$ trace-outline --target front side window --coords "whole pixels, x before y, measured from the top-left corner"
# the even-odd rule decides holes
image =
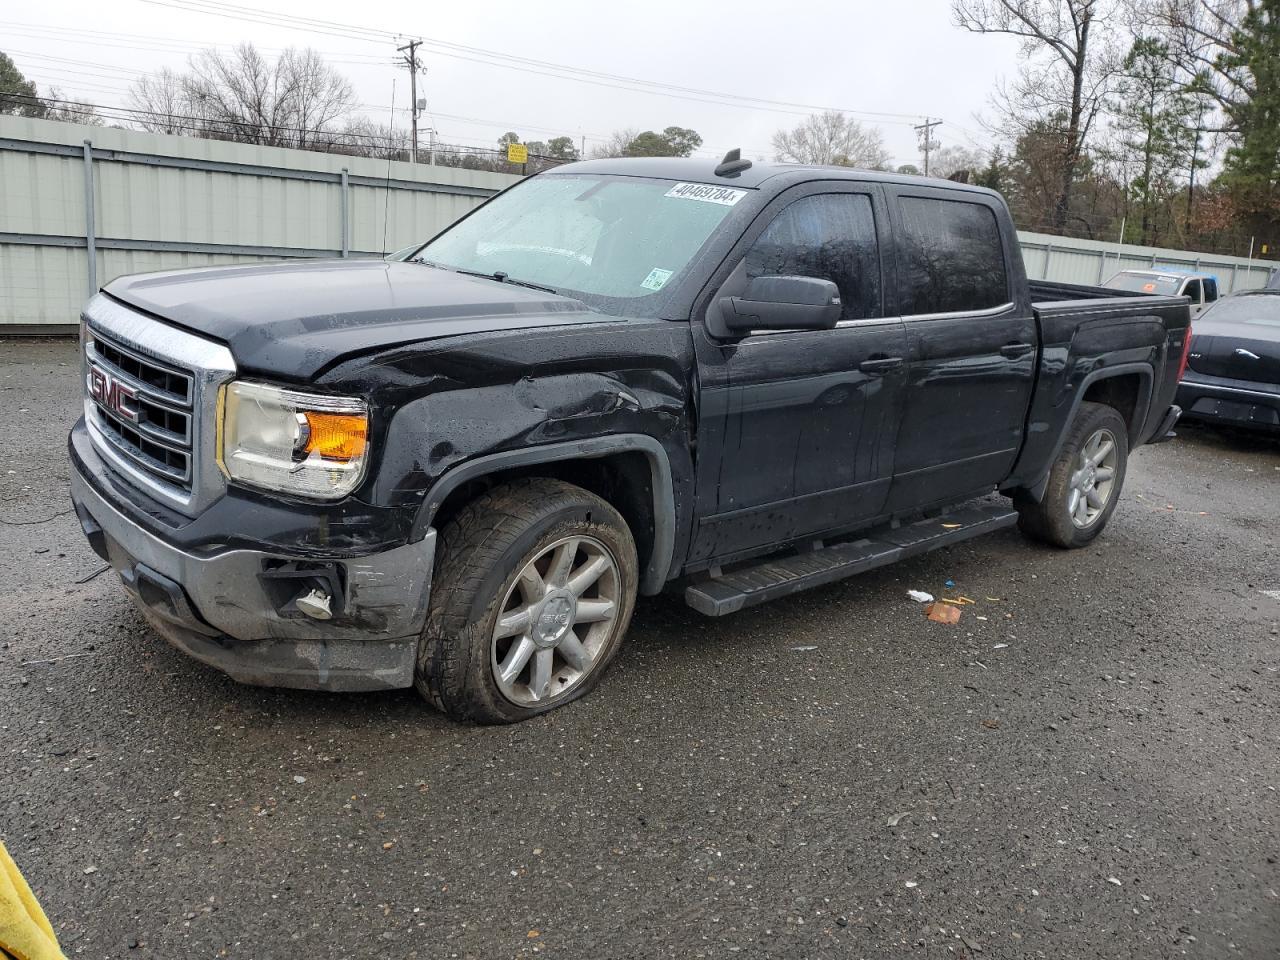
[[[617,315],[659,318],[671,290],[698,252],[749,191],[745,190],[633,177],[564,175],[546,175],[533,178],[502,194],[416,252],[413,258],[446,268],[491,275],[499,271],[514,280],[534,283],[582,300],[597,310]]]
[[[902,315],[914,315],[984,310],[1008,303],[1010,299],[1001,237],[994,212],[987,205],[969,202],[904,196],[899,201],[904,230],[899,245],[901,255],[899,264],[901,309]]]
[[[869,195],[849,193],[816,195],[796,200],[781,211],[755,241],[744,260],[748,280],[763,276],[799,276],[831,280],[839,288],[842,305],[842,321],[882,316],[882,303],[879,253],[872,204]]]
[[[1194,305],[1202,302],[1202,289],[1200,280],[1198,278],[1189,280],[1183,292],[1183,295],[1189,297]]]

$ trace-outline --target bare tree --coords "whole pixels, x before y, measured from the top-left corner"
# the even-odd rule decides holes
[[[639,130],[635,128],[625,128],[613,132],[605,142],[592,148],[589,156],[593,159],[613,158],[626,156],[626,151],[639,134]]]
[[[97,110],[96,105],[88,101],[68,99],[61,89],[55,86],[50,88],[46,99],[48,106],[44,119],[98,127],[103,126],[103,121]]]
[[[772,144],[777,160],[810,164],[850,166],[871,169],[884,169],[889,166],[890,158],[879,129],[863,125],[840,111],[827,111],[809,117],[792,130],[779,130],[773,135]]]
[[[190,132],[208,137],[273,146],[305,148],[316,142],[328,142],[337,134],[337,122],[349,116],[357,101],[351,84],[312,50],[287,49],[272,63],[250,44],[242,44],[227,54],[212,48],[190,58],[188,71],[180,75],[165,71],[138,80],[130,92],[135,108],[147,112],[140,123],[158,132]]]
[[[975,179],[989,162],[982,151],[955,145],[937,148],[930,156],[930,175],[946,179],[966,171]]]
[[[131,106],[137,113],[137,124],[146,131],[167,134],[181,134],[190,128],[194,117],[185,115],[190,106],[185,97],[183,79],[167,67],[155,73],[142,76],[131,85],[129,97]]]
[[[309,144],[312,149],[355,156],[408,161],[410,154],[410,134],[407,128],[400,128],[364,117],[348,119],[340,129],[319,137],[313,136]]]
[[[1013,139],[1047,123],[1061,130],[1061,146],[1056,166],[1056,193],[1051,224],[1061,231],[1070,217],[1073,184],[1095,119],[1102,106],[1117,58],[1113,44],[1093,33],[1096,26],[1112,17],[1116,0],[953,0],[952,11],[958,25],[974,33],[1010,35],[1021,39],[1022,68],[1012,84],[1003,86],[996,100],[1003,116],[1004,132]]]

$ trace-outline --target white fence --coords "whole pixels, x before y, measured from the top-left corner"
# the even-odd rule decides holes
[[[1098,285],[1120,270],[1167,267],[1175,270],[1200,271],[1217,276],[1221,292],[1258,288],[1265,285],[1270,274],[1280,263],[1271,261],[1075,239],[1020,231],[1019,236],[1028,277],[1062,282]]]
[[[430,236],[518,177],[502,174],[75,125],[0,115],[0,333],[64,331],[77,322],[80,308],[91,291],[121,274],[289,257],[376,257]]]
[[[119,274],[287,257],[378,256],[430,236],[517,178],[511,175],[82,126],[0,115],[0,332],[62,332],[72,329],[86,296]],[[1165,265],[1215,273],[1223,291],[1263,286],[1276,263],[1020,233],[1029,277],[1095,285],[1121,268]]]

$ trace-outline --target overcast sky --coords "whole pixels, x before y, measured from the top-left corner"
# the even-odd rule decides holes
[[[623,3],[594,0],[422,2],[307,0],[62,0],[40,4],[9,3],[0,18],[0,45],[44,93],[49,85],[103,105],[127,106],[127,87],[135,76],[167,65],[179,70],[198,46],[248,41],[272,52],[288,46],[311,46],[352,80],[367,113],[386,120],[394,95],[397,108],[409,107],[407,71],[395,67],[394,33],[477,48],[478,52],[424,47],[419,53],[428,71],[418,90],[429,102],[430,120],[442,142],[489,146],[507,129],[543,141],[560,133],[596,143],[618,128],[692,127],[703,135],[707,156],[741,145],[748,156],[766,155],[773,131],[798,123],[809,109],[747,103],[712,103],[697,94],[645,92],[567,78],[564,67],[764,100],[839,108],[881,128],[895,163],[919,163],[915,124],[925,115],[945,120],[935,135],[945,145],[988,146],[991,139],[976,120],[998,78],[1016,68],[1016,44],[1007,38],[973,36],[952,25],[947,0],[892,0],[887,3],[747,0],[716,4],[669,0]],[[328,22],[315,29],[247,22],[234,16],[255,9]],[[513,67],[493,63],[493,53],[533,58],[548,65]],[[341,24],[388,33],[382,37],[357,33]],[[397,111],[396,126],[409,123],[407,112]]]

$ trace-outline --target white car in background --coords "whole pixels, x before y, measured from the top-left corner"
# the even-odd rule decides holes
[[[1155,268],[1150,270],[1139,270],[1133,269],[1120,271],[1105,282],[1104,286],[1111,289],[1168,296],[1188,296],[1191,301],[1191,313],[1193,319],[1219,298],[1218,280],[1214,275],[1200,272],[1167,270]]]

